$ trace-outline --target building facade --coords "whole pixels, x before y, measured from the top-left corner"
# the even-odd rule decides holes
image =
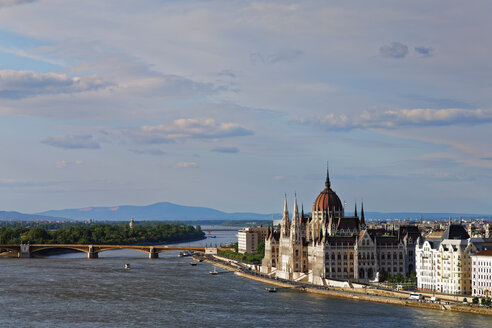
[[[332,190],[328,171],[324,187],[314,202],[311,218],[304,217],[303,209],[299,215],[296,197],[294,201],[292,217],[290,220],[285,197],[280,232],[270,228],[265,241],[265,256],[262,262],[262,272],[279,278],[295,280],[305,280],[319,284],[324,284],[323,279],[369,279],[373,280],[388,274],[394,275],[400,273],[405,275],[415,266],[408,266],[414,263],[414,259],[406,259],[410,254],[414,254],[416,241],[420,234],[415,234],[415,229],[406,227],[399,233],[378,229],[367,229],[365,221],[363,204],[359,216],[356,206],[353,215],[345,216],[345,210],[337,194]]]
[[[488,249],[490,250],[485,250],[472,255],[471,254],[472,271],[471,275],[472,279],[472,296],[483,297],[492,297],[492,249]]]
[[[490,246],[490,240],[479,238],[470,238],[464,227],[459,224],[452,224],[450,223],[442,236],[441,240],[431,240],[422,241],[421,239],[416,247],[416,260],[417,286],[419,290],[459,295],[468,295],[472,294],[472,267],[471,256],[481,250]]]
[[[238,239],[238,253],[256,253],[258,245],[261,241],[264,241],[268,232],[268,228],[264,227],[249,227],[238,231],[237,235]]]

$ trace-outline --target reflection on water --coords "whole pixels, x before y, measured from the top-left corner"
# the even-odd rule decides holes
[[[190,258],[179,258],[176,252],[161,253],[159,259],[147,259],[146,253],[130,250],[116,250],[101,253],[99,259],[90,260],[82,253],[65,254],[42,259],[0,259],[0,327],[188,327],[192,326],[209,327],[257,327],[343,326],[360,327],[485,327],[490,324],[490,317],[401,307],[329,298],[281,289],[276,293],[266,293],[262,284],[239,277],[219,269],[221,273],[216,276],[209,275],[210,265],[203,263],[193,266],[189,266]],[[235,232],[214,232],[217,238],[189,243],[194,245],[217,244],[235,241]],[[123,268],[126,263],[132,264],[130,271]]]

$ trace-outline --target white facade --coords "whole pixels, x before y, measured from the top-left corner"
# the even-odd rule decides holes
[[[477,246],[480,247],[484,239],[470,239],[445,239],[441,241],[426,241],[421,245],[417,245],[416,250],[416,262],[417,284],[418,289],[421,290],[460,295],[468,295],[472,293],[471,274],[471,255],[477,251]]]
[[[480,297],[492,297],[492,250],[487,250],[485,251],[479,252],[471,256],[472,262],[472,295]]]
[[[237,235],[238,239],[238,253],[256,253],[258,244],[262,241],[264,241],[268,231],[268,228],[264,227],[251,227],[239,230]]]

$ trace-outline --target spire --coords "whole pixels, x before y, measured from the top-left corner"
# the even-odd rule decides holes
[[[361,208],[361,217],[360,221],[361,225],[365,225],[365,219],[364,212],[363,203],[362,201]]]
[[[304,217],[303,204],[301,204],[301,221],[303,221]]]
[[[284,213],[288,212],[287,201],[286,194],[284,194],[284,208],[283,213]]]
[[[289,215],[287,207],[287,203],[286,194],[284,196],[284,209],[282,217],[281,226],[281,235],[286,236],[288,236],[290,232],[290,224]]]
[[[300,229],[299,214],[296,193],[295,195],[294,202],[294,206],[293,210],[292,217],[291,236],[291,240],[294,241],[299,241],[300,239]]]
[[[329,189],[331,186],[329,175],[329,166],[327,161],[327,171],[325,185],[326,189]]]
[[[354,216],[357,217],[357,205],[355,202],[355,205]]]

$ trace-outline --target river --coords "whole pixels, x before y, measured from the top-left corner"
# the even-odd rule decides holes
[[[492,317],[396,306],[331,298],[281,289],[276,293],[266,293],[263,284],[238,277],[229,272],[219,269],[220,274],[214,276],[207,274],[211,269],[210,264],[200,263],[196,266],[189,266],[190,258],[179,258],[176,252],[161,253],[159,259],[147,259],[147,253],[128,250],[103,251],[98,259],[87,260],[85,253],[73,253],[33,259],[0,258],[0,327],[231,327],[388,327],[488,327],[492,321]],[[185,244],[188,245],[223,244],[235,241],[235,232],[211,232],[217,237]],[[132,266],[130,270],[123,269],[126,262]]]

